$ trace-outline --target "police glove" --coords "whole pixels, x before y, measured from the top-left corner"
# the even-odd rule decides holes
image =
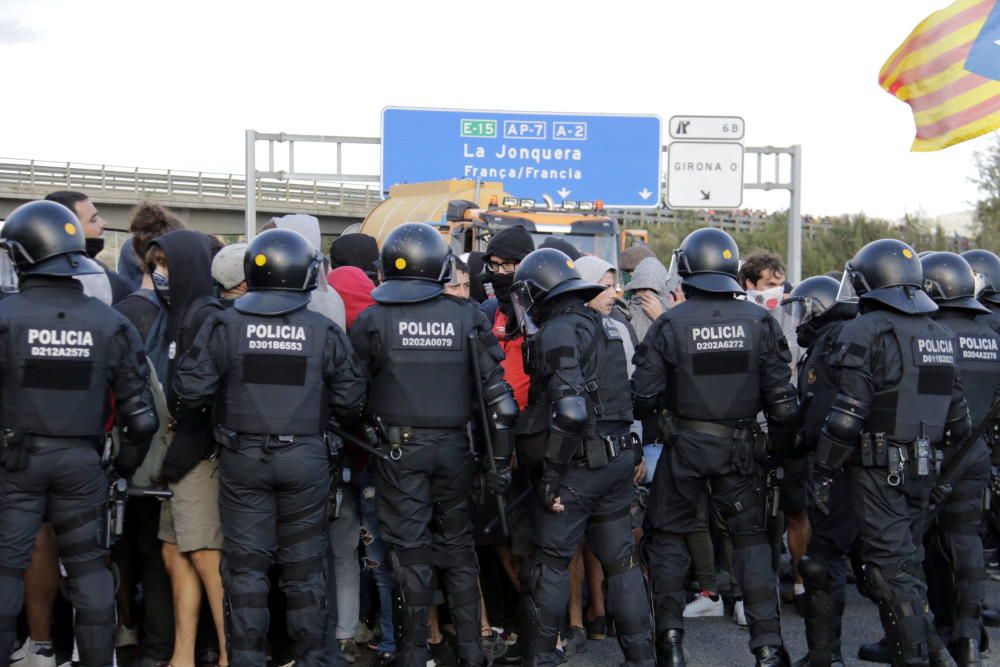
[[[822,467],[815,466],[811,477],[808,489],[809,497],[813,508],[825,516],[830,515],[830,500],[831,490],[834,479],[835,472]]]
[[[566,468],[566,464],[545,460],[543,466],[543,472],[540,483],[539,490],[545,508],[551,510],[555,500],[560,495],[559,492],[562,476],[565,472]]]
[[[495,467],[491,470],[487,470],[485,475],[487,488],[492,495],[501,495],[505,494],[509,487],[511,482],[511,468],[509,459],[496,458],[495,460]]]

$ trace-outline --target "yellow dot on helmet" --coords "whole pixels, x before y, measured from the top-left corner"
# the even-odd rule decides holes
[[[914,258],[913,257],[913,253],[908,249],[904,248],[901,253],[908,259]]]
[[[75,225],[71,223],[67,223],[64,225],[64,229],[67,234],[71,236],[75,236],[77,232]]]
[[[724,258],[728,260],[732,258],[732,253],[729,249],[725,249],[722,254]]]
[[[406,259],[400,257],[395,260],[394,264],[397,270],[401,270],[405,269],[407,265]]]
[[[267,257],[262,253],[255,256],[254,261],[257,266],[264,266],[267,262]]]
[[[575,268],[575,266],[574,262],[570,259],[569,258],[566,262],[567,267],[571,268],[571,269]]]

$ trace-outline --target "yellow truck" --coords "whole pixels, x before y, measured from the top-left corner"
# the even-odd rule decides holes
[[[379,244],[392,229],[406,222],[424,222],[437,226],[458,254],[485,249],[491,235],[506,227],[523,226],[531,233],[537,248],[550,236],[559,237],[573,244],[583,253],[598,256],[617,267],[619,253],[627,239],[620,232],[618,222],[604,213],[602,202],[563,202],[559,204],[514,198],[505,192],[501,182],[477,182],[469,180],[448,180],[392,186],[389,197],[368,214],[358,231],[375,237]]]

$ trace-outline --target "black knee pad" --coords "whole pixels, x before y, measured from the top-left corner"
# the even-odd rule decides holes
[[[803,579],[805,585],[820,590],[826,589],[828,580],[827,577],[827,568],[825,560],[807,555],[801,557],[798,564],[798,570],[799,574]]]

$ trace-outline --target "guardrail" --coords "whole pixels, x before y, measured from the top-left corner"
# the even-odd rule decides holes
[[[148,197],[169,206],[191,206],[243,210],[245,186],[243,175],[132,168],[111,166],[52,162],[0,157],[0,194],[33,197],[41,196],[56,189],[82,190],[98,200],[131,203]],[[326,215],[363,216],[382,200],[376,184],[328,183],[317,181],[283,181],[261,178],[256,180],[256,197],[259,208],[315,212]]]

